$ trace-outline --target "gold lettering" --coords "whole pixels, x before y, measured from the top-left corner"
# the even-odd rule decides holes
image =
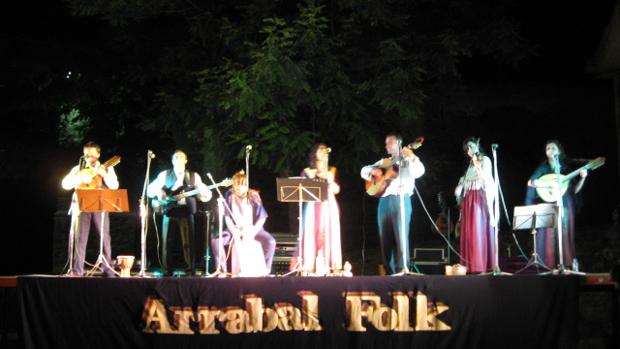
[[[273,308],[264,307],[262,298],[252,294],[244,295],[245,309],[235,306],[231,306],[223,308],[204,306],[198,306],[195,311],[190,307],[178,306],[166,307],[161,300],[151,297],[147,298],[142,316],[145,324],[143,332],[150,333],[183,334],[190,335],[196,331],[201,334],[219,334],[221,327],[230,334],[265,332],[271,332],[277,329],[284,331],[322,331],[319,313],[319,296],[306,290],[298,293],[301,299],[301,309],[296,307],[289,303],[276,303]],[[371,293],[372,301],[380,302],[380,298]],[[168,312],[172,313],[172,319],[168,319]],[[372,315],[367,315],[363,313],[369,320]],[[218,321],[223,325],[217,325]]]
[[[409,319],[409,299],[408,295],[402,292],[392,292],[393,302],[393,308],[397,315],[397,324],[394,331],[401,332],[410,332],[414,330],[414,328],[410,326]]]
[[[374,310],[373,313],[371,323],[380,331],[387,331],[392,330],[396,327],[397,319],[397,315],[395,311],[391,308],[383,304],[379,308]]]
[[[148,297],[146,301],[142,317],[145,325],[143,332],[148,333],[175,333],[170,325],[167,317],[165,308],[163,304],[160,300],[153,297]]]
[[[372,318],[374,309],[378,308],[380,305],[380,297],[371,292],[347,292],[345,295],[345,299],[348,324],[347,330],[354,332],[366,332],[367,330],[362,323],[362,318],[366,318],[370,322]]]
[[[199,322],[199,334],[218,334],[221,332],[215,328],[215,321],[217,317],[221,312],[217,307],[213,307],[199,306],[197,311]]]
[[[288,303],[276,303],[274,306],[279,318],[278,328],[283,331],[289,331],[294,330],[299,331],[303,329],[301,321],[301,311],[297,308]]]
[[[436,303],[431,303],[435,306],[430,307],[429,317],[428,321],[434,329],[436,331],[450,331],[451,327],[436,317],[450,308],[441,302]]]
[[[416,322],[415,331],[446,331],[452,329],[446,324],[435,317],[449,308],[441,303],[437,308],[433,303],[429,304],[428,298],[425,294],[420,292],[415,296],[416,302]],[[442,311],[438,311],[439,306]]]
[[[174,326],[176,329],[175,334],[194,334],[190,326],[190,322],[193,320],[193,310],[189,307],[170,307],[170,310],[173,312]]]
[[[269,308],[265,308],[263,312],[263,332],[270,332],[276,329],[277,328],[279,323],[278,318],[278,314],[273,309]]]
[[[263,331],[263,309],[262,298],[258,297],[252,294],[250,295],[245,295],[245,307],[248,314],[248,322],[246,325],[245,333],[253,332],[259,332]]]
[[[303,291],[298,293],[302,299],[302,312],[303,316],[302,319],[303,331],[321,331],[322,329],[320,324],[318,304],[319,299],[317,295],[310,292]]]
[[[245,311],[238,307],[229,307],[223,310],[218,317],[218,320],[223,323],[224,323],[224,327],[227,332],[233,334],[238,334],[243,332],[244,328],[244,315]]]

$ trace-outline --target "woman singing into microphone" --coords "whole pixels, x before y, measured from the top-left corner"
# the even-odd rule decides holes
[[[479,273],[492,270],[493,266],[495,221],[493,211],[493,201],[495,197],[496,188],[492,173],[492,162],[481,149],[478,138],[470,137],[463,141],[463,150],[469,158],[469,165],[464,175],[460,179],[455,191],[456,200],[460,205],[460,244],[461,264],[467,266],[469,273]]]

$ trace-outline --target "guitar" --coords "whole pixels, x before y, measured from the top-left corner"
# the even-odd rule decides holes
[[[605,164],[606,158],[604,157],[597,157],[597,158],[589,162],[585,165],[566,175],[551,173],[553,174],[547,174],[537,179],[537,185],[543,185],[536,188],[537,193],[540,198],[547,202],[555,202],[557,198],[558,188],[558,181],[560,185],[559,188],[561,195],[564,195],[568,188],[571,179],[579,175],[579,172],[583,170],[596,169]]]
[[[167,213],[171,209],[178,206],[179,201],[185,198],[194,196],[200,193],[201,189],[197,188],[189,190],[184,185],[175,190],[167,192],[167,196],[163,200],[156,198],[152,199],[151,204],[155,211],[159,213]],[[206,187],[207,191],[213,189],[217,187],[227,187],[232,185],[232,181],[229,177],[220,182]]]
[[[372,173],[370,179],[365,181],[365,190],[368,195],[380,198],[387,188],[391,181],[398,177],[398,172],[394,169],[397,159],[384,159],[382,164],[375,168]],[[422,146],[424,139],[423,137],[419,137],[412,143],[405,147],[414,150]]]
[[[103,187],[103,177],[96,173],[95,169],[88,167],[79,171],[80,176],[85,174],[91,177],[91,181],[88,183],[83,183],[79,185],[79,189],[95,189]],[[113,167],[120,163],[121,157],[116,155],[109,159],[100,166],[101,169],[105,169]]]

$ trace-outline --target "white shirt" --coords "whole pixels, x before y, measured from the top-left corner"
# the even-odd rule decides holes
[[[156,198],[161,191],[164,187],[166,183],[167,170],[166,170],[159,173],[156,179],[150,183],[147,189],[147,196],[151,198]],[[202,202],[206,202],[210,200],[212,196],[211,191],[207,189],[200,176],[198,173],[194,173],[194,184],[196,188],[200,189],[200,191],[196,197]],[[173,191],[183,186],[183,183],[185,174],[185,170],[179,173],[175,170],[176,182],[170,190]],[[179,200],[178,204],[182,205],[186,204],[185,197],[184,199]]]
[[[66,190],[76,189],[83,183],[81,179],[80,170],[80,166],[74,166],[71,170],[62,180],[62,188]],[[106,169],[107,175],[103,177],[103,181],[108,189],[119,189],[119,184],[118,179],[113,167],[111,167]],[[96,171],[101,165],[98,160],[93,168]],[[89,168],[88,164],[85,168]]]
[[[391,181],[382,196],[383,197],[390,195],[400,195],[400,189],[402,186],[403,193],[409,196],[413,194],[415,183],[415,179],[421,177],[425,172],[425,168],[423,164],[417,156],[414,156],[410,158],[405,157],[405,166],[399,167],[399,176],[395,179]],[[371,178],[371,173],[374,168],[380,167],[383,162],[390,159],[382,159],[371,165],[368,165],[362,168],[360,174],[363,179],[368,180]]]

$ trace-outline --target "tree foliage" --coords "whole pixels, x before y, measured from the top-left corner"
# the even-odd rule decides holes
[[[216,165],[218,157],[243,156],[242,145],[251,143],[260,150],[252,159],[256,165],[278,172],[292,172],[304,165],[308,149],[317,141],[328,142],[335,150],[334,159],[352,170],[381,153],[383,136],[387,131],[400,130],[407,136],[422,133],[428,105],[457,90],[460,83],[459,63],[462,58],[481,55],[512,64],[518,63],[528,51],[503,1],[365,0],[331,1],[309,0],[302,2],[247,0],[241,2],[169,0],[148,1],[132,0],[68,0],[76,15],[101,18],[111,25],[109,42],[115,52],[120,52],[119,69],[131,72],[135,78],[126,83],[148,86],[139,100],[149,111],[140,115],[142,129],[163,131],[175,144],[195,147],[203,153],[207,168]],[[124,86],[137,94],[138,85]]]

